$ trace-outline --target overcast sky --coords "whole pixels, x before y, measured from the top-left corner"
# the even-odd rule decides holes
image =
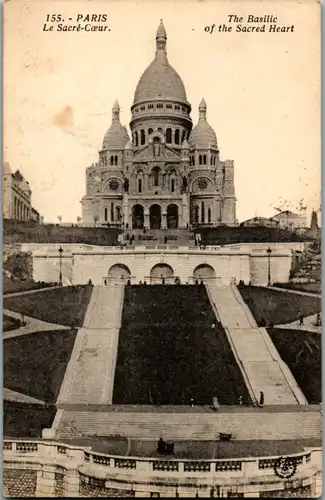
[[[159,19],[163,18],[168,37],[167,50],[169,61],[182,78],[192,110],[193,123],[197,123],[199,102],[204,96],[208,109],[208,120],[216,132],[222,160],[231,159],[235,160],[235,183],[237,200],[237,215],[240,221],[256,215],[271,216],[276,208],[296,210],[302,198],[311,211],[320,206],[320,5],[315,1],[215,1],[142,1],[136,2],[92,1],[17,0],[5,3],[4,72],[4,160],[9,162],[13,170],[19,169],[30,183],[33,193],[33,204],[48,222],[56,221],[59,214],[65,222],[74,222],[81,213],[80,201],[85,192],[85,168],[97,160],[104,135],[111,122],[111,109],[116,97],[121,105],[121,120],[129,129],[130,111],[135,89],[141,75],[155,56],[155,35]],[[204,27],[228,22],[228,14],[261,16],[267,14],[278,16],[278,25],[294,26],[294,33],[237,33],[234,28],[232,33],[206,32]],[[67,24],[78,24],[68,19],[79,14],[107,14],[110,32],[46,32],[42,30],[47,14],[61,14]]]

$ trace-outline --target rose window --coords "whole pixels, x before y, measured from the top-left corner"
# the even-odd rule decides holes
[[[207,180],[202,178],[198,180],[198,185],[199,189],[203,190],[207,188],[208,185]]]
[[[109,186],[111,190],[116,191],[118,189],[119,185],[118,181],[114,180],[112,180],[111,182],[110,180]]]

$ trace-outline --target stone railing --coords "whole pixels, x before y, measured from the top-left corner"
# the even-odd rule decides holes
[[[47,469],[46,484],[39,484],[36,490],[44,494],[46,489],[47,496],[54,492],[56,468],[66,471],[65,496],[74,496],[78,493],[83,481],[87,483],[94,481],[100,482],[106,488],[132,489],[136,496],[140,496],[144,489],[143,477],[150,484],[151,493],[167,491],[172,481],[175,487],[185,489],[193,494],[199,488],[212,487],[216,485],[232,489],[239,486],[244,491],[254,491],[255,485],[262,491],[266,489],[283,489],[279,484],[284,481],[296,485],[298,481],[311,484],[322,469],[322,452],[320,448],[307,449],[303,452],[282,457],[276,456],[272,457],[217,459],[205,460],[137,457],[129,456],[125,457],[95,452],[89,448],[69,445],[53,441],[10,440],[3,439],[3,456],[4,470],[16,468],[31,468],[38,470]],[[281,477],[281,458],[286,460],[294,473]],[[40,483],[45,476],[41,474],[39,478]]]

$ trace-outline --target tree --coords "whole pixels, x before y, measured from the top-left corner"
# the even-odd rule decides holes
[[[79,215],[76,220],[77,220],[77,224],[79,225],[82,219]]]
[[[96,226],[96,224],[99,218],[98,215],[94,215],[93,217],[95,228]]]
[[[59,221],[60,226],[62,221],[62,216],[60,215],[57,217]]]

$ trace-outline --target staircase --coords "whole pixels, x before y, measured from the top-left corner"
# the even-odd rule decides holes
[[[259,328],[237,289],[234,285],[222,286],[210,283],[207,287],[212,305],[226,332],[239,366],[246,381],[247,387],[253,400],[258,401],[260,392],[263,391],[266,405],[283,404],[289,405],[302,404],[308,404],[307,401],[286,364],[283,362],[265,328]]]
[[[124,286],[120,284],[111,284],[107,286],[95,286],[87,310],[82,328],[78,331],[72,353],[61,388],[57,404],[110,404],[112,400],[112,395],[118,344],[118,339],[124,295]]]

